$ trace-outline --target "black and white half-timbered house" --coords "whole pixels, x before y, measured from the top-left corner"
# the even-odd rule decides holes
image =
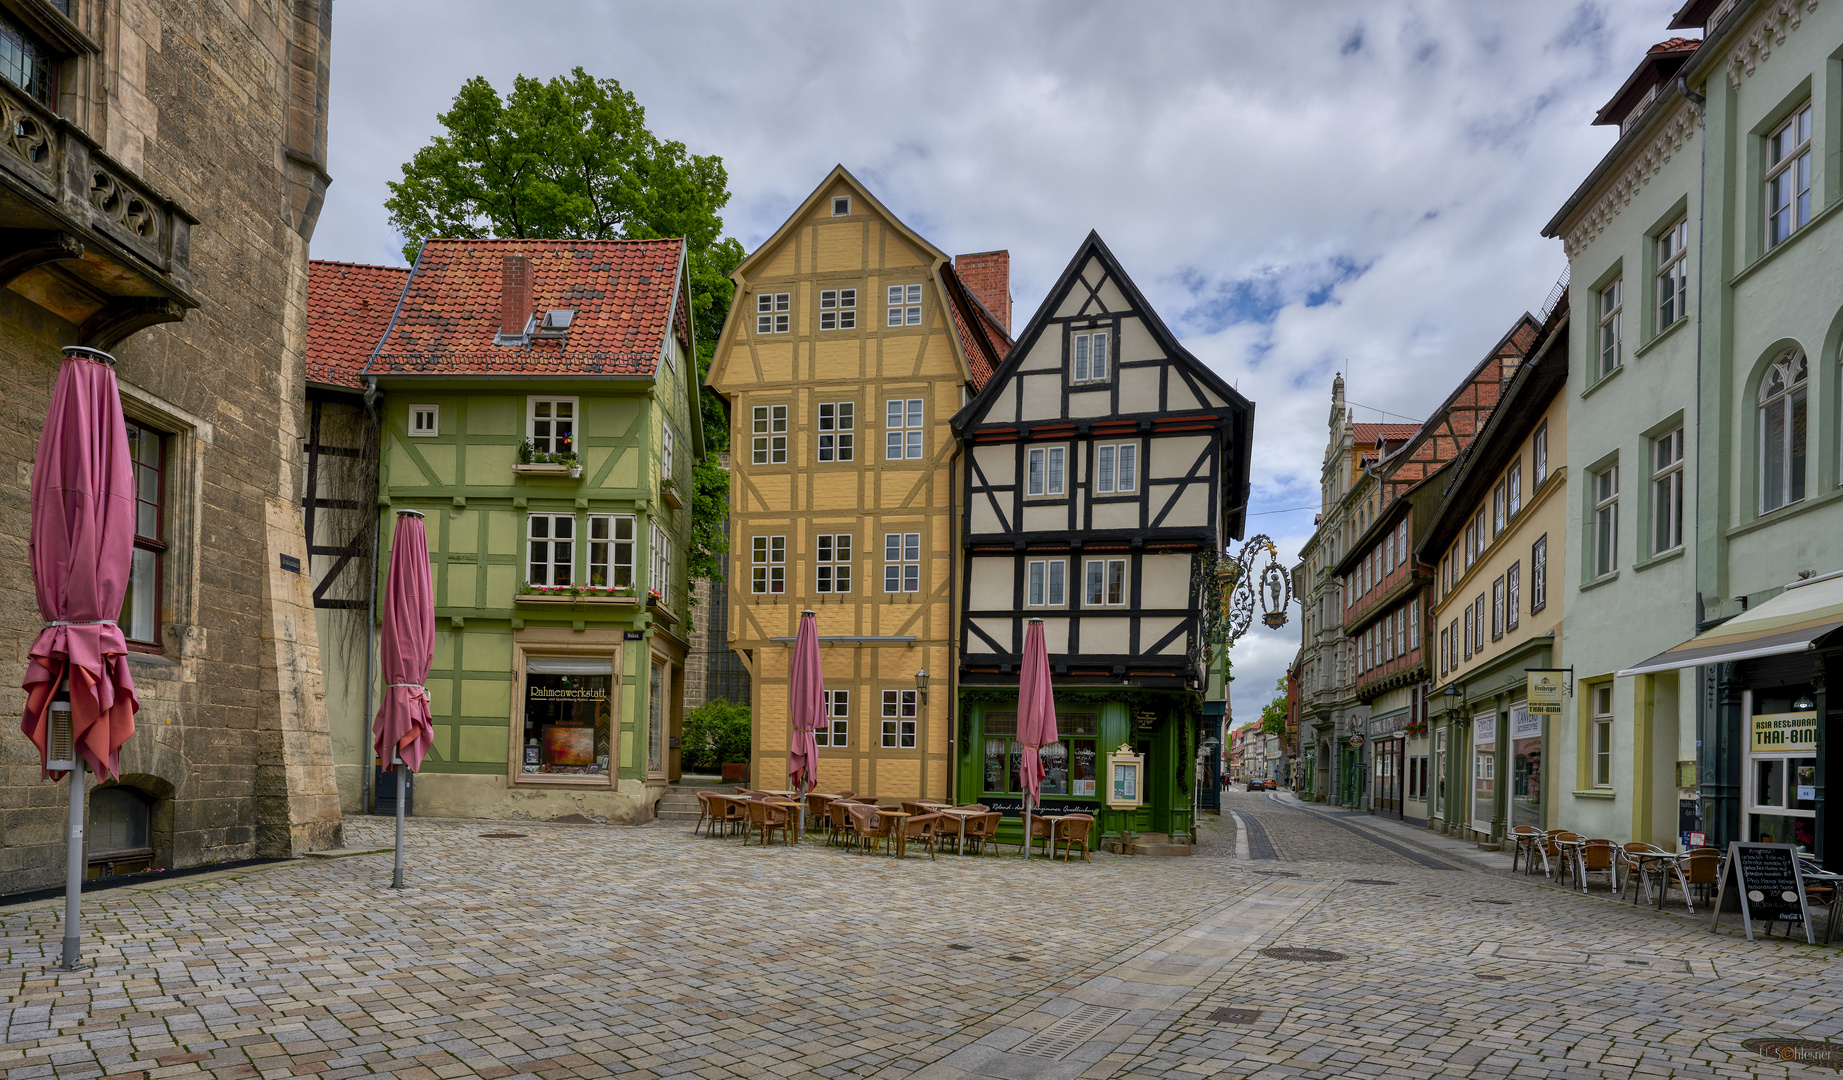
[[[1254,406],[1180,345],[1096,234],[1091,231],[992,379],[953,421],[964,450],[958,752],[958,797],[1009,810],[1021,801],[1015,694],[1027,620],[1044,620],[1062,744],[1045,749],[1044,812],[1095,814],[1103,840],[1137,832],[1140,841],[1185,843],[1193,835],[1192,791],[1203,687],[1202,598],[1214,585],[1219,552],[1243,531]],[[1137,809],[1111,808],[1107,761],[1124,746],[1144,758]]]

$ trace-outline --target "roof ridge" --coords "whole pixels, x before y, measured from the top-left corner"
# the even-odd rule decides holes
[[[396,266],[384,264],[373,264],[342,260],[320,259],[310,259],[310,266],[332,266],[381,270],[404,273],[406,275],[413,269],[408,266]]]

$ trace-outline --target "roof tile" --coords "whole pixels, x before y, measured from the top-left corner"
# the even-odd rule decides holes
[[[308,339],[306,361],[306,382],[313,384],[358,388],[362,385],[358,377],[386,329],[411,271],[407,268],[312,259],[309,269]]]

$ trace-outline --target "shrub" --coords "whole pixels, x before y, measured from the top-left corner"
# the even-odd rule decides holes
[[[687,770],[715,770],[725,763],[749,761],[751,754],[751,714],[748,706],[717,698],[685,714],[682,729],[682,767]]]

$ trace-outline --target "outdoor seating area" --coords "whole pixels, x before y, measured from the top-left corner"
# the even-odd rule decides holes
[[[943,851],[964,855],[1000,854],[997,832],[1004,815],[981,803],[954,805],[935,800],[904,800],[889,806],[852,792],[808,793],[803,800],[796,791],[760,790],[737,785],[732,792],[698,792],[700,815],[693,833],[708,838],[737,838],[765,847],[775,838],[784,846],[807,841],[860,854],[885,854],[904,859],[912,847],[934,859]],[[1029,851],[1072,862],[1077,848],[1083,861],[1091,861],[1094,817],[1083,814],[1031,818]],[[1025,854],[1025,844],[1006,845],[1018,854]]]
[[[1591,876],[1603,875],[1611,896],[1663,910],[1674,888],[1689,914],[1697,914],[1696,901],[1702,900],[1706,914],[1726,870],[1727,854],[1710,846],[1676,853],[1644,842],[1616,843],[1609,839],[1585,837],[1564,829],[1541,830],[1529,825],[1517,825],[1508,834],[1513,872],[1535,875],[1539,863],[1542,875],[1561,886],[1587,893]],[[1843,908],[1843,873],[1826,872],[1809,853],[1799,852],[1796,856],[1810,911],[1826,912],[1823,942],[1828,945],[1836,933],[1839,908]]]

